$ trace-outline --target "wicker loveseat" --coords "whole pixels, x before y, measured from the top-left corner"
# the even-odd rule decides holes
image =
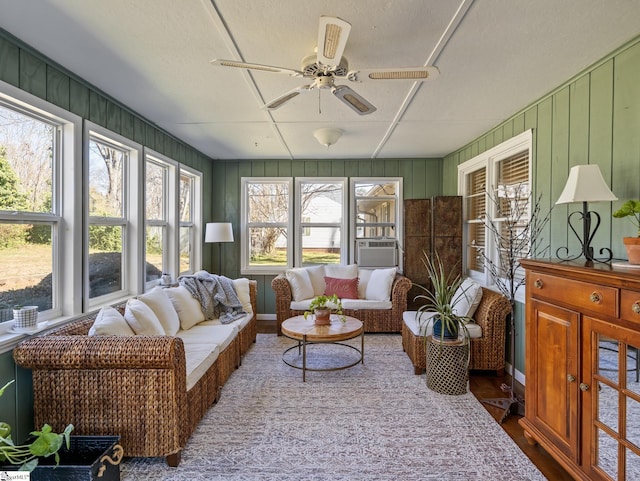
[[[179,465],[181,451],[202,417],[218,398],[222,385],[240,364],[241,357],[255,341],[257,331],[256,314],[257,282],[247,281],[252,312],[233,324],[221,324],[217,321],[205,321],[186,330],[181,329],[174,335],[135,335],[127,336],[105,335],[88,335],[97,314],[88,315],[44,335],[26,340],[14,349],[16,364],[33,370],[34,408],[34,422],[37,427],[47,423],[57,430],[63,429],[69,422],[75,426],[74,434],[95,435],[119,435],[126,456],[165,457],[170,467]]]
[[[481,337],[470,339],[471,348],[470,369],[481,370],[493,370],[499,373],[504,372],[505,362],[505,352],[506,318],[511,311],[510,304],[507,298],[500,294],[482,287],[483,294],[480,303],[472,317],[481,330]],[[413,364],[415,374],[425,373],[426,365],[426,351],[424,336],[418,335],[415,323],[415,311],[404,312],[402,327],[402,346]]]
[[[352,316],[362,321],[364,325],[365,332],[400,332],[402,324],[402,313],[406,310],[408,292],[412,285],[411,281],[403,275],[395,274],[390,287],[389,301],[372,301],[365,299],[362,293],[362,284],[360,287],[361,299],[342,299],[343,313],[348,316]],[[281,335],[281,323],[291,317],[303,314],[305,301],[295,303],[290,281],[285,272],[272,279],[271,287],[275,293],[277,328],[277,334]],[[363,270],[359,270],[359,280],[361,281],[372,272],[363,274]],[[314,295],[320,295],[319,291]],[[321,286],[320,291],[325,287]]]

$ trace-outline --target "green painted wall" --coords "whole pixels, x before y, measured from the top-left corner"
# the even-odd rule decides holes
[[[139,143],[203,173],[204,194],[203,203],[203,220],[212,220],[213,206],[211,191],[213,168],[211,159],[156,127],[146,120],[72,74],[65,71],[0,29],[0,80],[6,82],[134,141]],[[15,367],[11,352],[0,354],[0,384],[16,378],[16,384],[10,388],[0,400],[1,421],[9,422],[14,428],[14,440],[23,440],[33,428],[32,406],[31,372]],[[208,268],[211,264],[211,247],[207,245],[203,252],[203,267]]]
[[[543,236],[545,242],[551,245],[550,253],[554,256],[558,248],[568,245],[570,252],[577,252],[579,244],[567,225],[567,214],[581,208],[575,204],[553,206],[565,185],[571,166],[583,164],[598,164],[606,181],[619,200],[614,203],[590,203],[589,208],[600,214],[602,222],[592,244],[596,250],[605,247],[611,249],[615,258],[627,259],[621,237],[636,235],[632,223],[612,218],[611,213],[627,200],[640,198],[640,80],[640,37],[614,52],[574,78],[469,144],[445,157],[443,168],[443,195],[457,194],[457,165],[528,129],[533,129],[533,150],[532,163],[534,192],[541,197],[542,214],[552,210],[550,223]],[[517,332],[524,331],[522,309],[518,308]],[[524,336],[519,336],[517,347],[519,353],[524,353]],[[516,365],[519,370],[524,369],[524,358],[519,354]]]
[[[405,199],[426,198],[441,194],[442,159],[348,159],[346,160],[292,160],[218,161],[214,164],[214,185],[213,204],[221,207],[221,213],[216,209],[219,219],[232,222],[234,229],[234,239],[240,240],[239,228],[241,193],[240,178],[245,177],[361,177],[368,176],[403,177],[403,195]],[[270,283],[274,276],[250,276],[258,282],[258,314],[275,314],[275,299]],[[240,242],[232,244],[222,244],[222,273],[229,277],[240,277]],[[218,265],[217,249],[214,253],[214,266]]]

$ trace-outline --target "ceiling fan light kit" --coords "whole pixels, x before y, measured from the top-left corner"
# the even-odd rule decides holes
[[[313,134],[320,144],[325,146],[328,148],[339,140],[343,133],[342,129],[334,128],[322,128],[314,131]]]
[[[338,17],[321,16],[319,21],[318,42],[315,55],[305,57],[302,61],[301,70],[298,70],[231,60],[214,59],[210,62],[216,66],[240,68],[286,74],[290,76],[313,79],[311,84],[298,87],[265,104],[262,108],[269,110],[277,109],[302,93],[317,89],[327,89],[338,99],[360,115],[369,115],[377,110],[375,106],[346,85],[336,85],[334,80],[339,79],[361,83],[369,80],[410,81],[423,81],[435,79],[439,74],[438,68],[432,66],[392,68],[348,70],[348,62],[343,55],[352,25]]]

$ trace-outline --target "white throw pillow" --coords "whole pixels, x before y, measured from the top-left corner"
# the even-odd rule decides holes
[[[200,303],[198,302],[184,286],[177,286],[179,287],[165,289],[165,291],[177,313],[180,321],[180,325],[183,330],[187,330],[199,323],[205,320]]]
[[[170,336],[174,336],[180,328],[180,320],[176,310],[167,294],[165,293],[165,289],[161,287],[157,287],[137,298],[142,301],[150,307],[160,322],[164,330],[164,333]]]
[[[358,266],[355,264],[345,265],[341,265],[329,264],[324,266],[325,268],[325,276],[334,278],[343,279],[352,279],[358,277]]]
[[[314,297],[324,294],[326,286],[324,278],[325,276],[325,272],[324,265],[320,265],[316,266],[307,267],[306,269],[310,279],[312,287],[313,287]]]
[[[293,268],[286,271],[285,275],[290,285],[292,293],[293,301],[300,301],[305,299],[314,298],[314,290],[308,273],[306,268]]]
[[[116,309],[112,307],[103,307],[96,316],[96,320],[89,330],[89,336],[104,335],[132,336],[136,334],[127,323],[121,313]]]
[[[243,310],[249,314],[253,314],[251,302],[250,295],[249,279],[245,278],[239,278],[233,280],[234,288],[239,299],[243,307]]]
[[[136,334],[141,335],[165,335],[165,333],[161,323],[150,307],[142,301],[137,299],[128,299],[125,309],[124,319]]]
[[[481,301],[483,292],[481,285],[469,278],[465,278],[463,282],[457,290],[452,299],[452,311],[456,316],[472,317]]]
[[[369,269],[359,269],[358,272],[359,281],[358,284],[358,294],[360,299],[366,299],[366,291],[371,275],[373,271]]]
[[[382,269],[376,269],[372,271],[369,281],[368,281],[365,293],[365,299],[370,300],[377,300],[386,301],[390,300],[392,285],[397,271],[395,267],[394,268]]]

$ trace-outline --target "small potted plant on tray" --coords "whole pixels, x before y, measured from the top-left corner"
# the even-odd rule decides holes
[[[304,313],[305,320],[309,314],[315,314],[315,323],[318,325],[326,325],[330,324],[330,316],[333,311],[340,315],[341,322],[345,321],[343,313],[343,309],[341,301],[335,293],[331,296],[323,295],[318,296],[311,301],[308,309]]]
[[[634,225],[637,231],[637,236],[633,237],[624,237],[623,241],[627,251],[629,263],[636,265],[640,264],[640,200],[628,200],[623,204],[619,210],[615,211],[612,215],[616,218],[622,218],[627,217]]]
[[[46,423],[40,430],[32,432],[29,444],[15,445],[11,437],[11,426],[5,422],[0,422],[0,471],[2,465],[19,465],[21,471],[32,471],[38,464],[39,457],[47,457],[54,455],[57,465],[60,460],[58,452],[63,446],[63,441],[69,450],[70,438],[70,434],[73,429],[73,425],[69,424],[66,428],[63,433],[59,434],[52,432],[52,428]],[[15,381],[12,380],[0,389],[0,395],[1,397],[7,387]]]

